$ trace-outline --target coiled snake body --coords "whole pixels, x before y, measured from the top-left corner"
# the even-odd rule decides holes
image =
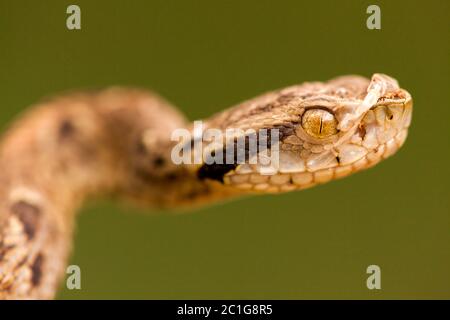
[[[268,93],[240,104],[205,121],[205,128],[279,129],[279,162],[276,168],[244,163],[220,164],[175,164],[170,157],[175,143],[171,138],[172,132],[181,127],[192,131],[192,126],[167,102],[155,94],[135,89],[113,88],[93,93],[75,93],[53,99],[35,106],[12,126],[4,136],[0,150],[0,299],[53,298],[64,271],[70,250],[76,210],[87,198],[108,195],[152,206],[169,207],[206,203],[244,194],[288,191],[305,188],[339,178],[372,166],[394,153],[405,141],[412,111],[412,100],[408,92],[400,88],[395,80],[385,75],[375,73],[371,80],[357,76],[343,76],[324,83],[315,82],[294,86]]]

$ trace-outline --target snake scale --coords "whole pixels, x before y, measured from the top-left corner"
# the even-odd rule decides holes
[[[358,76],[342,76],[326,82],[309,82],[270,92],[237,105],[205,120],[205,128],[277,129],[279,133],[279,162],[276,168],[246,163],[218,164],[175,164],[170,157],[175,143],[171,138],[171,133],[178,128],[192,129],[192,124],[164,99],[153,93],[138,89],[114,87],[94,92],[71,93],[44,101],[33,107],[16,121],[4,135],[0,148],[0,299],[52,299],[64,274],[71,247],[76,212],[86,199],[105,195],[153,207],[163,208],[205,204],[246,194],[274,193],[302,189],[333,180],[370,167],[393,154],[405,141],[411,120],[412,102],[410,94],[399,86],[396,80],[383,74],[374,74],[371,79]]]

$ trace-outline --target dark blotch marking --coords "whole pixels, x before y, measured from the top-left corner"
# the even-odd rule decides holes
[[[210,179],[218,181],[223,183],[224,182],[223,178],[225,174],[232,170],[234,170],[237,166],[237,164],[206,164],[201,167],[197,173],[199,179]]]
[[[35,235],[37,227],[39,217],[40,213],[40,209],[36,206],[28,203],[24,201],[18,201],[12,205],[11,209],[12,213],[16,215],[23,225],[26,234],[28,239],[32,239]]]
[[[153,160],[153,162],[154,166],[158,168],[162,167],[165,163],[165,159],[163,157],[159,156],[157,157]]]
[[[71,121],[66,119],[67,120],[63,120],[59,128],[59,134],[61,138],[65,138],[69,137],[73,135],[75,131],[75,128],[72,122]]]
[[[224,175],[233,170],[238,166],[238,161],[237,138],[234,142],[233,163],[226,163],[226,157],[227,151],[225,146],[222,152],[223,157],[221,165],[217,163],[209,164],[205,164],[198,170],[197,175],[200,180],[207,179],[215,180],[223,183]],[[278,137],[279,141],[282,141],[284,137],[293,133],[294,130],[293,125],[289,125],[283,126],[275,126],[271,128],[267,128],[267,146],[259,146],[259,133],[256,137],[257,141],[258,153],[266,149],[271,147],[271,136],[272,132],[271,129],[278,129]],[[255,155],[249,151],[250,139],[249,135],[245,137],[245,153],[244,162],[248,160]],[[211,153],[211,157],[215,157],[215,152]]]
[[[235,169],[238,165],[238,159],[237,140],[235,140],[233,147],[233,163],[227,163],[226,159],[227,151],[226,146],[222,151],[222,159],[221,163],[204,164],[198,171],[197,174],[198,178],[202,180],[205,179],[209,179],[218,181],[222,183],[224,182],[223,178],[226,173]],[[245,159],[249,159],[250,157],[248,148],[249,144],[249,138],[247,135],[245,138]],[[210,157],[215,157],[216,153],[211,151]]]
[[[280,141],[289,136],[295,134],[295,126],[299,125],[298,124],[297,122],[293,122],[288,124],[282,125],[273,126],[275,127],[272,129],[278,129],[279,131],[279,137]],[[270,133],[269,135],[269,140],[270,138]]]
[[[336,156],[336,160],[339,165],[340,163],[340,157],[338,156]]]
[[[32,276],[31,280],[33,285],[34,286],[38,286],[41,280],[42,276],[42,267],[44,258],[43,258],[42,254],[39,254],[36,258],[31,266]]]

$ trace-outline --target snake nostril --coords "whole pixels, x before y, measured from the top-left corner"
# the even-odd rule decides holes
[[[362,124],[361,123],[358,127],[357,132],[361,139],[363,139],[364,138],[366,134],[366,130],[364,125]]]

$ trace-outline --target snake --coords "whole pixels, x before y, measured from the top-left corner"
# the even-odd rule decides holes
[[[272,91],[238,104],[204,120],[202,130],[236,128],[242,132],[277,129],[277,143],[247,154],[248,158],[256,156],[260,153],[277,151],[277,165],[233,161],[206,163],[204,156],[197,163],[174,163],[173,150],[180,142],[173,139],[173,131],[181,129],[193,133],[194,125],[166,100],[157,94],[143,89],[120,87],[111,87],[99,90],[71,92],[50,97],[30,107],[7,128],[0,143],[0,299],[53,299],[64,276],[71,251],[77,213],[86,200],[106,197],[149,208],[173,209],[211,204],[248,195],[281,193],[305,189],[341,178],[371,167],[392,155],[405,143],[412,117],[412,97],[393,77],[377,73],[368,78],[356,75],[340,76],[325,82],[307,82]],[[223,145],[200,142],[210,154],[223,151]],[[193,134],[188,142],[193,145],[199,134]],[[234,135],[227,143],[236,144],[237,139]]]

